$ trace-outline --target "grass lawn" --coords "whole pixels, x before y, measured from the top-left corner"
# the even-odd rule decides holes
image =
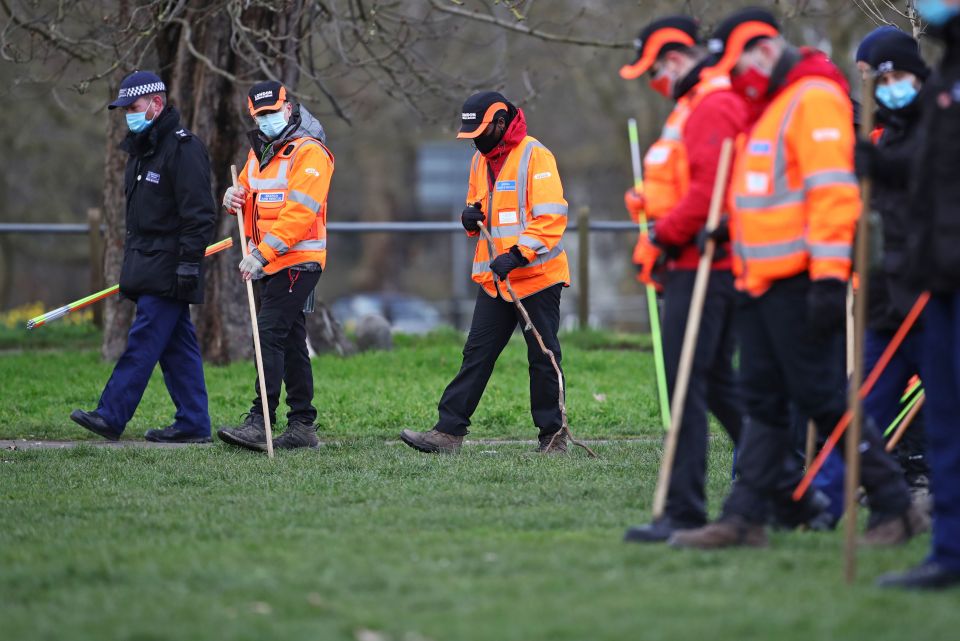
[[[882,591],[870,585],[876,574],[920,560],[929,541],[925,537],[899,550],[861,551],[859,583],[851,588],[841,583],[840,534],[775,533],[770,550],[696,553],[620,544],[623,526],[647,519],[660,449],[654,438],[599,444],[600,459],[527,457],[528,445],[471,445],[458,457],[430,457],[389,442],[402,426],[430,426],[440,391],[459,364],[460,337],[448,333],[423,339],[405,339],[394,353],[314,360],[321,431],[336,443],[311,452],[280,453],[275,460],[219,445],[176,450],[96,449],[0,451],[0,636],[5,639],[300,639],[380,641],[669,639],[884,640],[957,638],[960,621],[957,591],[926,595]],[[565,337],[571,424],[584,437],[658,435],[651,357],[637,339],[593,334]],[[0,437],[80,438],[65,416],[73,406],[92,407],[110,369],[92,352],[33,351],[0,355]],[[522,346],[511,344],[477,416],[473,437],[531,437]],[[207,369],[214,422],[227,421],[246,409],[253,381],[249,364]],[[130,431],[135,436],[167,420],[173,411],[157,377]],[[710,457],[710,493],[715,507],[728,485],[731,452],[718,438]]]

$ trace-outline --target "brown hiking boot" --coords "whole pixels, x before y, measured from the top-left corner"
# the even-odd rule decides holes
[[[420,432],[404,429],[400,435],[402,441],[409,446],[421,452],[430,453],[453,454],[458,452],[462,445],[464,437],[441,432],[435,429],[424,432]]]
[[[668,541],[669,546],[678,548],[717,549],[729,547],[766,547],[768,543],[766,529],[763,524],[750,523],[739,517],[732,517],[710,523],[700,528],[673,532]]]
[[[567,454],[568,449],[568,441],[565,433],[562,430],[557,432],[538,436],[539,445],[535,451],[540,454],[555,455]]]
[[[904,544],[914,536],[930,529],[930,519],[917,505],[912,504],[904,514],[892,516],[884,514],[872,514],[861,540],[862,545],[877,547],[894,546]]]

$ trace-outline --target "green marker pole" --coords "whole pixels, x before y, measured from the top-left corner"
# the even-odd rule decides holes
[[[905,406],[884,432],[884,436],[885,438],[891,435],[904,418],[920,400],[925,395],[921,393],[915,395],[911,401]]]
[[[653,346],[660,412],[663,429],[668,431],[671,421],[663,352],[662,340],[656,295],[656,291],[652,285],[646,285],[647,303]],[[643,185],[642,166],[640,160],[640,154],[637,124],[636,120],[632,118],[628,120],[628,130],[634,179],[634,189],[642,193]],[[639,224],[641,235],[647,235],[647,222],[645,213],[641,213]]]

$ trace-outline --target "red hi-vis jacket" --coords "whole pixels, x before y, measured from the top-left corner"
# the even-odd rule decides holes
[[[679,248],[679,253],[669,264],[670,269],[696,269],[700,255],[695,243],[696,235],[705,226],[718,165],[722,141],[727,138],[734,138],[746,129],[746,106],[741,98],[731,91],[729,79],[724,75],[701,80],[678,100],[666,122],[659,140],[651,146],[644,158],[644,193],[647,215],[655,224],[655,232],[658,244]],[[730,270],[730,259],[725,257],[714,261],[712,268]],[[637,251],[641,244],[639,240],[633,259],[637,262]]]
[[[240,184],[249,192],[244,207],[245,234],[251,251],[255,249],[268,261],[263,270],[269,275],[295,265],[316,262],[325,270],[326,252],[326,220],[328,191],[334,168],[334,156],[324,144],[312,137],[300,137],[290,141],[261,168],[256,154],[251,150],[239,179]]]
[[[741,136],[729,194],[734,260],[733,268],[738,288],[755,297],[762,295],[776,281],[807,272],[812,280],[831,278],[847,280],[850,274],[853,236],[861,208],[859,189],[853,170],[854,137],[851,102],[840,85],[827,77],[807,76],[788,86],[773,99],[759,118],[749,135]]]
[[[516,295],[521,299],[558,283],[570,284],[568,261],[561,241],[567,222],[568,207],[553,154],[533,137],[525,136],[508,154],[495,180],[491,180],[488,159],[478,152],[473,156],[467,195],[467,204],[480,202],[498,255],[517,245],[530,264],[510,272],[509,278]],[[512,300],[505,286],[495,283],[489,265],[491,258],[487,243],[482,237],[478,240],[471,277],[491,296]]]

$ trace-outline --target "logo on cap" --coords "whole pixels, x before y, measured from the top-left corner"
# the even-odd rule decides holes
[[[273,92],[269,90],[261,92],[255,94],[254,99],[255,101],[260,100],[264,98],[268,98],[273,97]]]
[[[894,65],[893,61],[885,61],[879,65],[877,69],[878,73],[883,73],[890,72],[894,70]]]
[[[714,54],[718,54],[724,52],[724,43],[722,39],[717,38],[713,38],[708,41],[707,47],[710,53]]]
[[[638,50],[642,50],[644,44],[644,40],[641,38],[636,38],[633,42],[634,47]]]
[[[462,112],[461,116],[462,120],[476,120],[477,116],[475,112]]]

